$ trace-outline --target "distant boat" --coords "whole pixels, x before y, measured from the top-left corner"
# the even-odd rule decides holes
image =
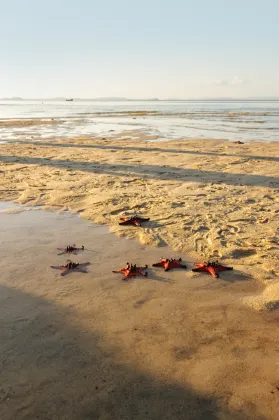
[[[67,99],[65,100],[70,102],[74,100],[73,98],[69,99]]]

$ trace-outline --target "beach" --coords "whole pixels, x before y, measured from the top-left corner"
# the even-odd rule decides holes
[[[132,419],[267,419],[276,419],[278,415],[278,356],[277,333],[278,317],[273,313],[259,313],[243,306],[240,299],[262,288],[255,279],[241,279],[233,272],[223,273],[220,279],[183,270],[165,273],[160,269],[149,268],[147,278],[122,281],[121,276],[110,271],[123,266],[127,260],[151,266],[164,252],[183,259],[190,269],[193,262],[182,254],[170,250],[146,246],[111,234],[106,227],[92,224],[66,212],[56,213],[9,204],[1,204],[0,215],[1,241],[1,292],[0,296],[1,328],[1,419]],[[80,262],[91,261],[87,274],[73,272],[64,277],[49,265],[63,263],[68,256],[58,256],[57,248],[74,241],[80,246],[85,245],[85,251],[72,258]]]
[[[278,234],[279,144],[255,142],[238,144],[222,140],[174,140],[166,142],[138,141],[130,132],[130,139],[81,136],[72,138],[21,140],[0,145],[0,200],[16,204],[3,204],[0,210],[1,236],[1,272],[3,335],[2,362],[4,369],[2,388],[2,419],[78,419],[278,419],[278,349],[276,328],[278,324],[279,282]],[[151,265],[162,257],[182,257],[189,269],[163,273],[160,269],[150,269],[148,278],[124,282],[112,270],[122,268],[127,262]],[[88,274],[72,273],[63,279],[50,265],[66,262],[56,254],[56,248],[69,243],[89,248],[77,258],[91,262]],[[195,261],[217,260],[234,267],[234,271],[221,273],[220,279],[190,271]],[[119,226],[120,217],[136,214],[151,218],[142,228]]]
[[[279,24],[279,2],[229,2],[189,1],[91,2],[49,2],[2,2],[0,21],[3,43],[1,50],[0,139],[0,420],[279,420],[279,72]]]
[[[239,145],[223,141],[208,140],[159,142],[153,143],[111,139],[74,138],[70,140],[41,142],[25,142],[1,145],[0,168],[2,175],[0,199],[57,210],[69,210],[77,213],[83,218],[108,225],[113,233],[137,239],[140,243],[156,246],[169,245],[173,250],[182,252],[195,258],[220,258],[234,264],[236,268],[262,281],[274,280],[279,273],[278,256],[278,213],[279,170],[278,143],[252,143]],[[118,225],[120,216],[138,213],[151,219],[144,229],[123,228]]]

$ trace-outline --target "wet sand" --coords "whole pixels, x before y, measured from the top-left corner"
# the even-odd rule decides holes
[[[217,258],[235,267],[239,272],[257,279],[265,288],[260,295],[252,295],[243,300],[244,304],[256,310],[269,310],[279,305],[279,241],[278,236],[279,206],[279,143],[252,143],[240,145],[216,140],[177,141],[150,143],[131,140],[81,137],[56,141],[37,141],[0,145],[0,161],[1,181],[0,200],[11,200],[28,205],[39,205],[49,209],[77,211],[83,218],[110,226],[111,231],[118,235],[136,239],[142,244],[157,246],[169,246],[178,252],[182,252],[197,260]],[[150,217],[152,221],[143,229],[124,229],[118,225],[119,217],[135,213]]]
[[[5,128],[9,127],[14,128],[19,127],[19,128],[36,126],[39,125],[54,125],[61,121],[62,120],[57,120],[53,118],[47,118],[43,119],[37,118],[30,119],[26,118],[27,119],[17,119],[19,120],[10,119],[0,120],[0,128]]]
[[[13,204],[2,204],[0,210],[0,268],[1,272],[0,315],[1,319],[0,338],[1,383],[0,388],[0,420],[46,419],[50,420],[125,419],[200,419],[209,420],[278,419],[278,322],[276,313],[258,313],[243,306],[242,299],[261,288],[258,282],[234,272],[226,272],[217,280],[205,275],[194,274],[190,270],[165,273],[158,269],[150,269],[148,278],[122,281],[120,276],[111,273],[112,269],[119,268],[128,261],[150,265],[166,254],[184,257],[184,261],[191,267],[190,257],[161,248],[152,248],[134,241],[116,237],[103,226],[93,225],[68,213],[45,212],[41,210],[20,212]],[[57,255],[57,248],[73,242],[88,249],[72,259],[76,261],[92,261],[87,274],[73,273],[63,277],[49,265],[63,263],[67,257]]]

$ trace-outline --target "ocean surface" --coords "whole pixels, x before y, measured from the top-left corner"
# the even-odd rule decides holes
[[[150,141],[177,139],[220,139],[248,141],[279,141],[279,100],[267,101],[235,101],[231,100],[199,101],[114,101],[110,102],[100,101],[75,101],[71,102],[61,101],[4,101],[0,102],[0,142],[23,140],[35,140],[79,136],[96,136],[143,137],[148,136]],[[27,124],[20,126],[17,120],[34,118],[41,120],[38,125]]]

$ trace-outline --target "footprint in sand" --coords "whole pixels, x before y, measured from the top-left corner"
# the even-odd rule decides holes
[[[245,204],[255,204],[256,202],[256,200],[252,199],[247,199],[245,202]]]
[[[228,225],[225,227],[227,228],[222,230],[227,230],[231,233],[234,234],[239,233],[241,229],[237,226]]]
[[[133,306],[135,308],[139,308],[149,301],[150,299],[149,297],[145,297],[145,298],[140,299],[135,302]]]
[[[129,210],[129,207],[125,207],[123,208],[114,210],[109,213],[112,215],[119,215],[117,214],[122,213],[126,211],[127,210]]]
[[[150,245],[160,247],[168,245],[166,243],[159,234],[154,233],[151,229],[147,228],[143,229],[139,232],[139,236],[140,243],[144,244],[145,245]]]
[[[231,256],[234,258],[245,258],[250,257],[258,253],[257,252],[257,251],[253,249],[237,249],[233,251],[232,250]]]
[[[190,359],[192,358],[192,357],[197,351],[196,349],[183,347],[174,347],[172,350],[173,354],[175,359],[179,361]]]
[[[202,238],[196,238],[194,239],[194,243],[195,251],[198,252],[203,252],[204,250],[204,246],[202,242]]]
[[[247,223],[251,222],[251,219],[249,218],[240,218],[238,219],[234,219],[229,221],[233,223],[240,222],[249,222]]]
[[[171,205],[172,208],[183,207],[185,203],[186,202],[173,202]]]

